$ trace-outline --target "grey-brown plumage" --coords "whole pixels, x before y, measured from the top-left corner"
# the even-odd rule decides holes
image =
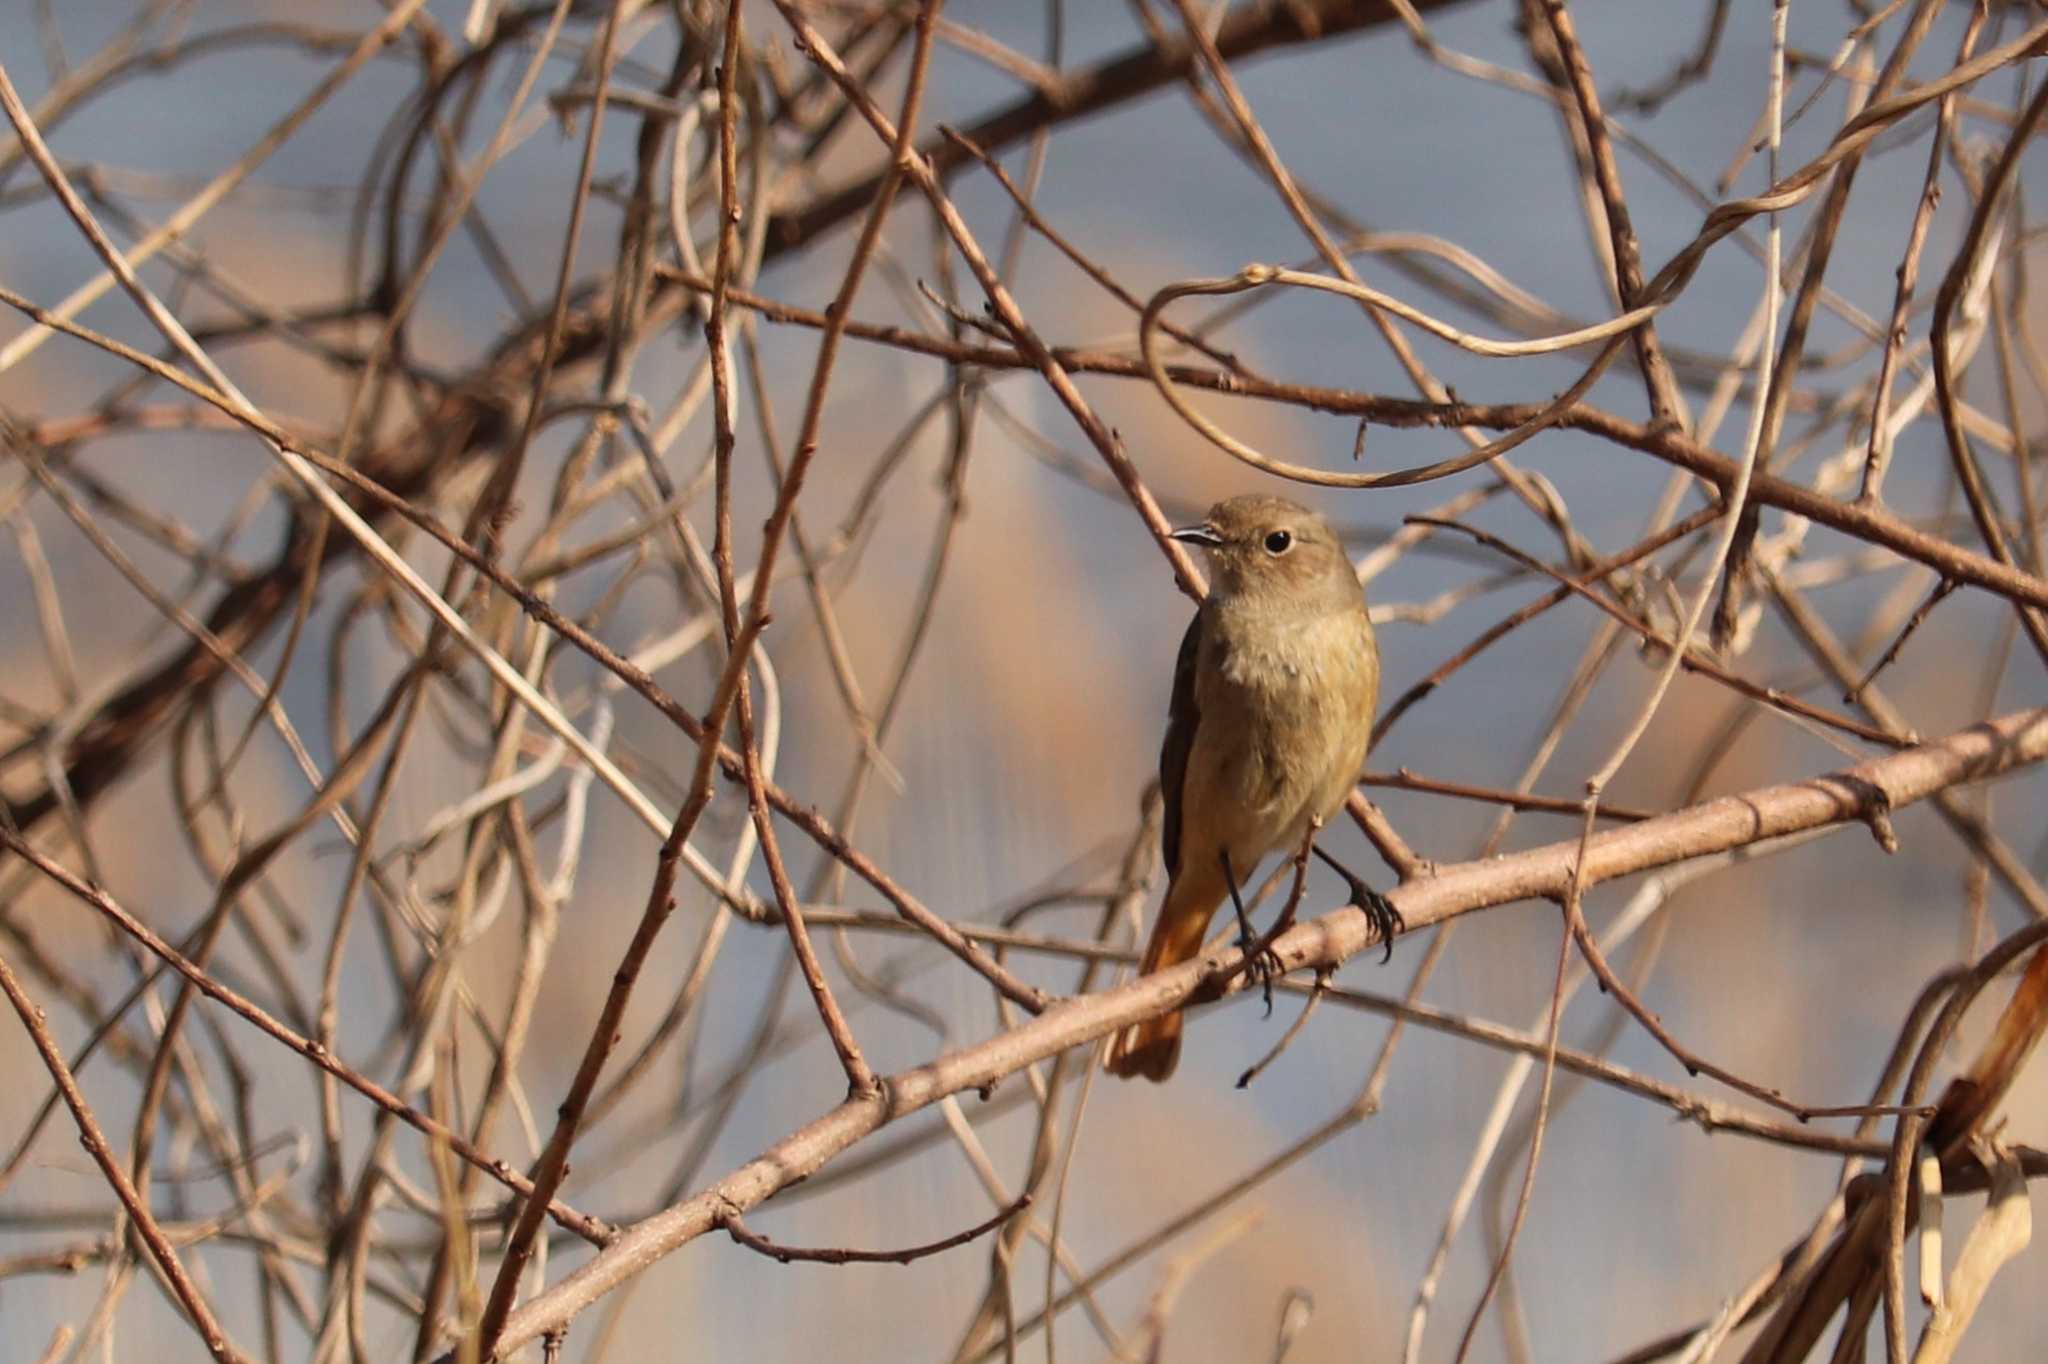
[[[1212,572],[1211,591],[1189,626],[1179,651],[1160,763],[1164,808],[1163,851],[1170,884],[1140,969],[1148,974],[1196,955],[1234,874],[1241,887],[1268,852],[1299,849],[1312,824],[1324,821],[1344,802],[1363,766],[1378,696],[1378,655],[1362,589],[1332,530],[1318,514],[1284,498],[1250,494],[1216,504],[1201,525],[1174,531],[1174,537],[1202,547]],[[1115,1074],[1165,1080],[1179,1060],[1182,1016],[1177,1012],[1127,1028],[1112,1047],[1108,1067]]]

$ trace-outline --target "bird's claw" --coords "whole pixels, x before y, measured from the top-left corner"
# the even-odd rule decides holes
[[[1265,1016],[1270,1017],[1273,1010],[1273,982],[1285,974],[1283,963],[1272,945],[1277,932],[1253,937],[1241,934],[1235,945],[1244,953],[1245,964],[1243,969],[1247,979],[1261,987]]]
[[[1384,949],[1383,963],[1391,959],[1392,939],[1405,930],[1405,922],[1399,912],[1386,897],[1373,890],[1363,879],[1318,847],[1311,850],[1345,881],[1350,891],[1349,903],[1365,913]]]
[[[1367,886],[1361,881],[1354,881],[1351,886],[1352,896],[1350,903],[1366,914],[1384,948],[1383,964],[1391,959],[1392,941],[1395,936],[1405,930],[1405,923],[1400,913],[1385,896]]]

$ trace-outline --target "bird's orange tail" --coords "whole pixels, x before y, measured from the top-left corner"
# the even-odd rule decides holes
[[[1226,890],[1219,871],[1176,878],[1170,886],[1138,971],[1142,976],[1186,961],[1200,952],[1211,919]],[[1178,1010],[1125,1028],[1112,1046],[1106,1065],[1109,1072],[1123,1078],[1142,1076],[1157,1083],[1168,1079],[1177,1065],[1182,1044],[1183,1014]]]

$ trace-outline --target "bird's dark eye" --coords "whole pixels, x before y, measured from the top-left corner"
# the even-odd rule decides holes
[[[1290,532],[1284,529],[1276,529],[1266,535],[1263,542],[1264,547],[1268,553],[1278,556],[1285,553],[1292,547],[1293,537]]]

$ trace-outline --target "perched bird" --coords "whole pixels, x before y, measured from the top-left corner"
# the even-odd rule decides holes
[[[1159,764],[1164,805],[1163,852],[1170,885],[1140,966],[1142,975],[1198,955],[1214,913],[1227,897],[1234,900],[1261,860],[1277,848],[1295,851],[1346,799],[1364,765],[1377,701],[1380,662],[1362,588],[1333,531],[1320,515],[1285,498],[1248,494],[1217,503],[1201,524],[1172,531],[1173,538],[1201,547],[1212,572],[1211,588],[1180,644]],[[1113,1074],[1164,1081],[1178,1064],[1184,1017],[1177,1011],[1128,1027],[1115,1041],[1106,1064]],[[1399,924],[1391,906],[1340,867],[1358,903],[1372,914],[1385,942]]]

